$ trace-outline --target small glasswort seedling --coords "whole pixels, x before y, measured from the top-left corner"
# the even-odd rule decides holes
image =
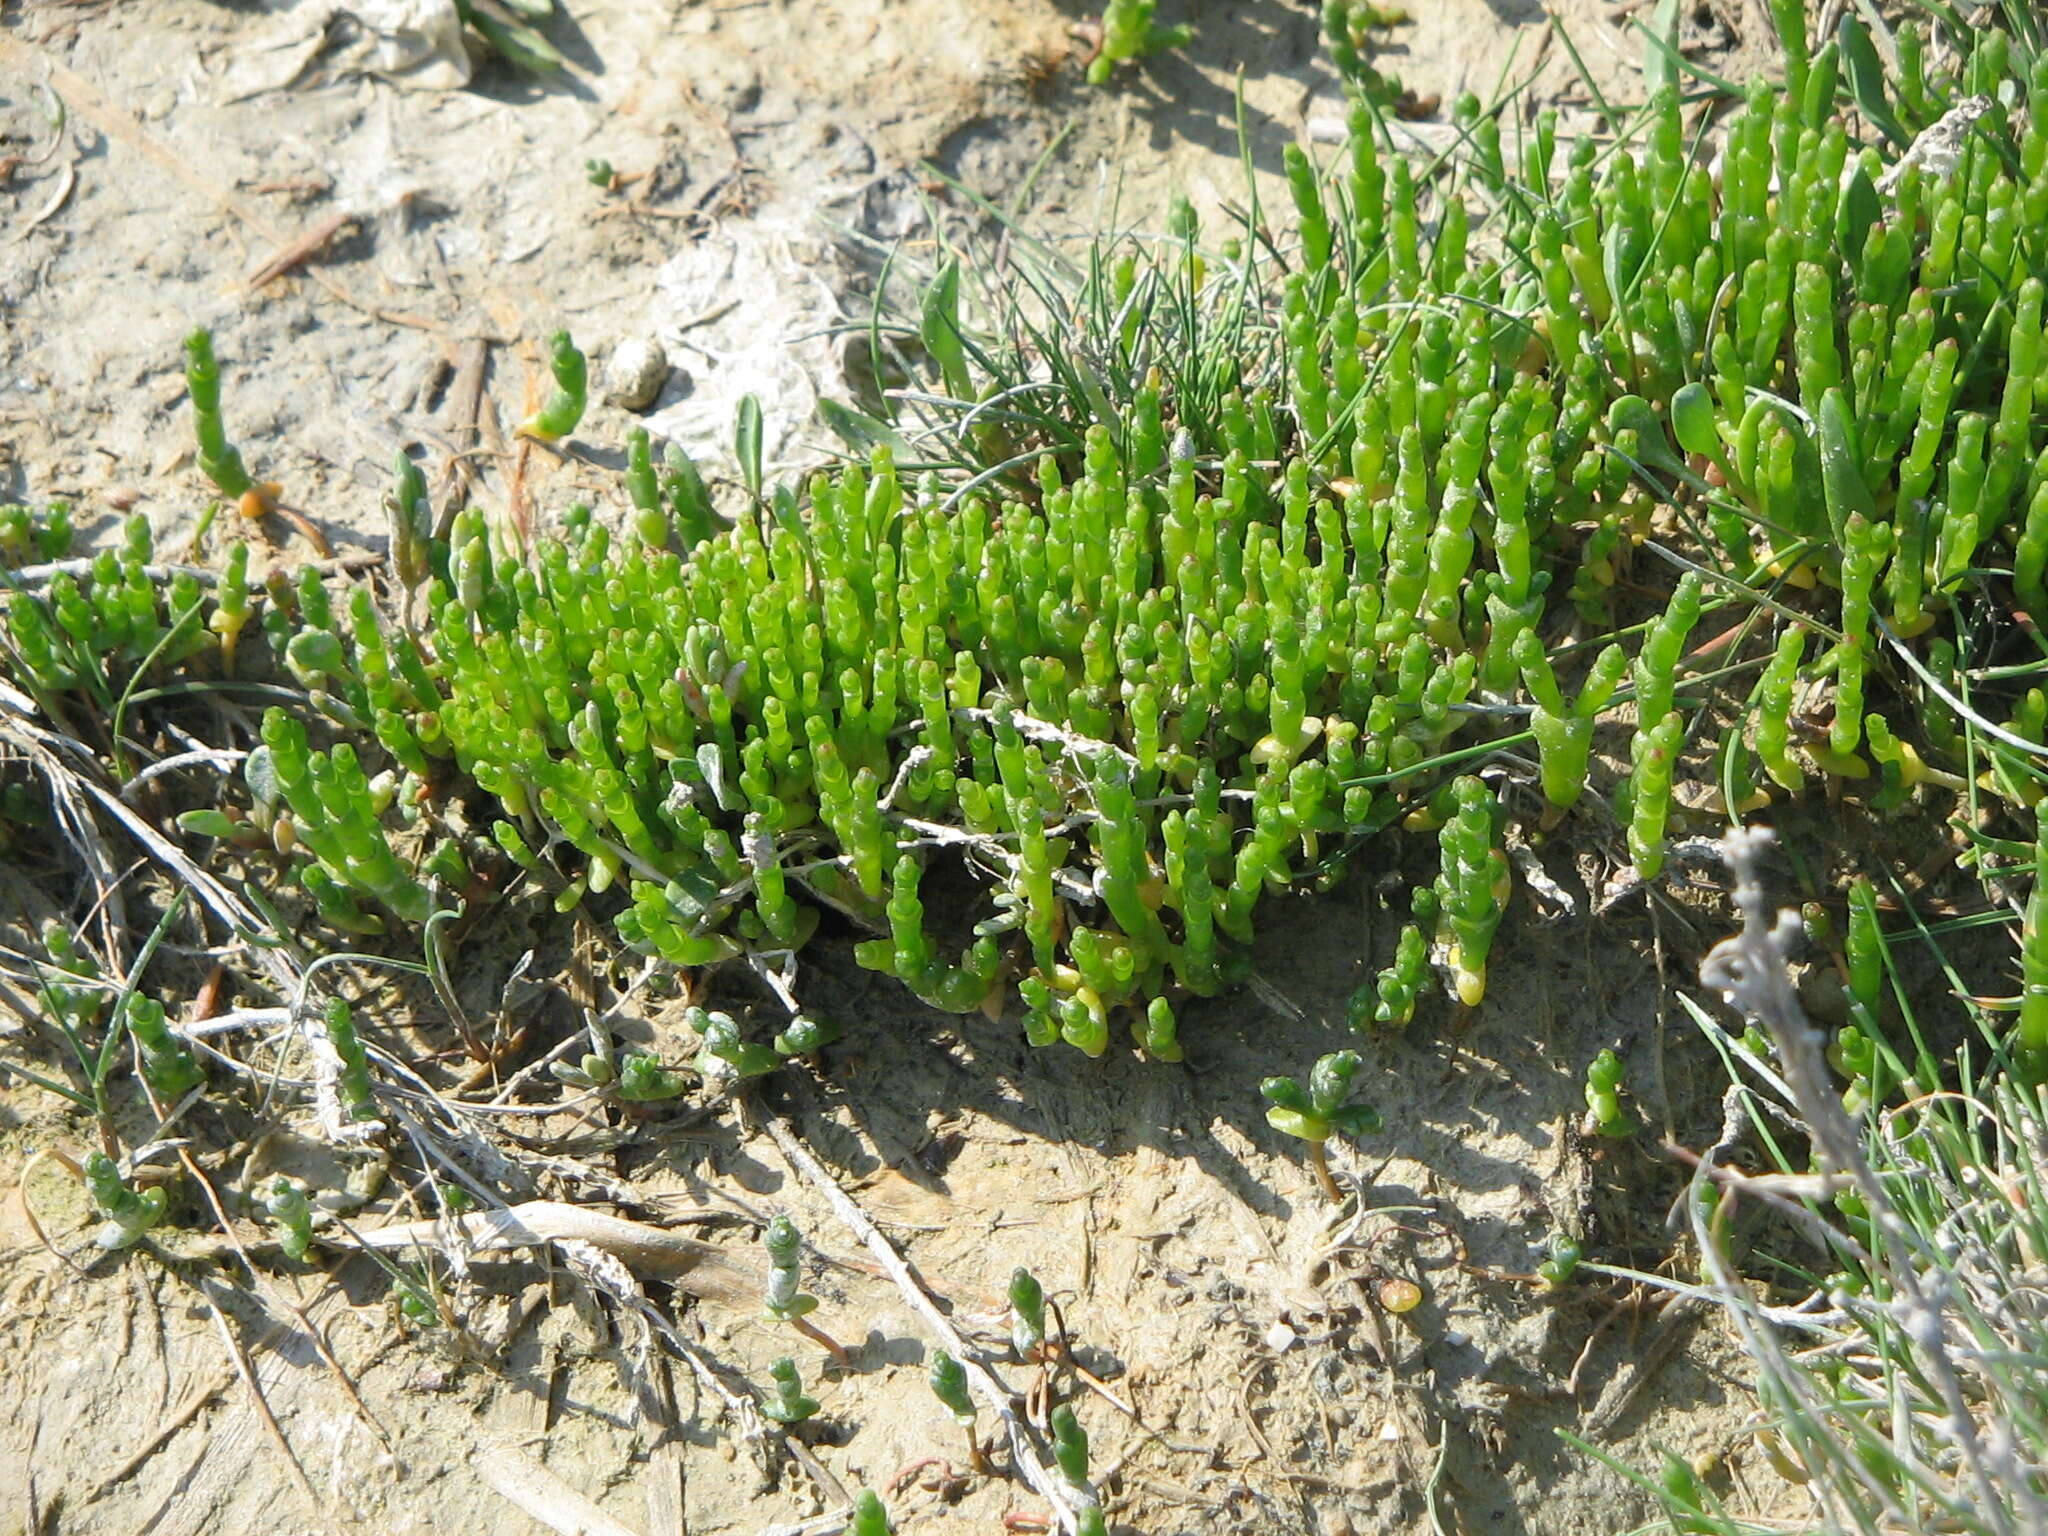
[[[1010,1308],[1012,1348],[1020,1362],[1030,1363],[1042,1356],[1046,1347],[1044,1295],[1040,1284],[1028,1269],[1018,1268],[1014,1273],[1008,1289]]]
[[[763,1416],[787,1428],[800,1423],[816,1414],[821,1406],[817,1400],[803,1394],[801,1381],[797,1367],[792,1359],[785,1357],[776,1361],[770,1368],[770,1374],[775,1384],[775,1398],[760,1405]]]
[[[1484,998],[1490,947],[1512,892],[1512,878],[1506,853],[1496,845],[1495,821],[1499,807],[1492,791],[1475,776],[1460,776],[1448,791],[1455,810],[1439,832],[1441,871],[1436,884],[1440,936],[1458,1000],[1467,1007],[1476,1007]]]
[[[1550,1235],[1547,1246],[1548,1257],[1538,1265],[1536,1273],[1546,1287],[1555,1288],[1564,1285],[1572,1278],[1581,1260],[1583,1249],[1578,1241],[1559,1228]]]
[[[773,1049],[779,1057],[813,1057],[826,1045],[838,1038],[842,1031],[837,1023],[808,1014],[799,1014],[774,1038]]]
[[[871,1490],[862,1490],[855,1498],[850,1510],[849,1536],[894,1536],[894,1528],[878,1495]]]
[[[930,1384],[935,1395],[961,1427],[968,1441],[970,1466],[977,1471],[986,1470],[986,1460],[976,1428],[977,1410],[970,1392],[964,1367],[953,1355],[943,1349],[935,1352],[929,1374]]]
[[[1630,1134],[1635,1128],[1635,1122],[1621,1109],[1620,1092],[1622,1070],[1619,1058],[1613,1049],[1605,1048],[1597,1055],[1587,1069],[1584,1094],[1588,1110],[1587,1121],[1589,1129],[1602,1137],[1617,1138]]]
[[[1358,988],[1348,1003],[1347,1018],[1353,1030],[1363,1031],[1370,1027],[1399,1029],[1410,1023],[1427,976],[1429,943],[1422,923],[1436,921],[1435,891],[1422,887],[1411,894],[1418,921],[1403,925],[1393,962],[1381,970],[1372,984]]]
[[[360,1123],[379,1120],[367,1054],[356,1033],[351,1010],[341,998],[333,998],[327,1004],[325,1014],[325,1033],[338,1061],[336,1087],[341,1104],[349,1119]]]
[[[1273,1076],[1262,1083],[1260,1092],[1272,1104],[1265,1114],[1270,1126],[1307,1142],[1312,1170],[1328,1199],[1340,1203],[1344,1196],[1329,1172],[1324,1145],[1335,1132],[1355,1136],[1377,1133],[1383,1124],[1377,1111],[1365,1105],[1345,1105],[1352,1079],[1363,1064],[1357,1052],[1345,1051],[1322,1056],[1312,1068],[1307,1090],[1291,1078]]]
[[[773,1072],[784,1064],[785,1055],[770,1047],[742,1039],[738,1022],[729,1014],[693,1006],[685,1011],[685,1021],[700,1034],[702,1045],[695,1063],[696,1070],[710,1082],[732,1084]]]
[[[289,1177],[279,1174],[265,1198],[265,1204],[282,1251],[293,1261],[305,1261],[312,1240],[311,1209],[304,1193]]]
[[[434,1329],[446,1321],[434,1294],[434,1283],[431,1273],[422,1268],[417,1279],[402,1269],[394,1269],[390,1272],[393,1283],[392,1293],[396,1299],[399,1315],[405,1322],[422,1329]]]
[[[2048,1080],[2048,800],[2037,804],[2033,886],[2024,910],[2020,936],[2022,995],[2011,1045],[2019,1078],[2032,1086]]]
[[[94,1152],[85,1163],[85,1176],[89,1195],[95,1207],[107,1218],[95,1234],[96,1245],[109,1250],[131,1246],[164,1219],[168,1204],[168,1193],[159,1185],[138,1191],[122,1180],[114,1160],[103,1152]]]
[[[129,995],[126,1011],[127,1025],[137,1044],[141,1076],[154,1094],[167,1105],[173,1104],[206,1082],[205,1074],[182,1039],[172,1033],[165,1020],[165,1012],[160,1002],[137,993]]]
[[[764,1231],[762,1241],[770,1260],[771,1269],[764,1304],[764,1316],[770,1320],[784,1323],[824,1347],[841,1368],[849,1364],[845,1348],[808,1321],[808,1314],[818,1307],[818,1299],[802,1291],[800,1274],[801,1234],[786,1216],[776,1216]]]
[[[665,1067],[656,1056],[642,1052],[632,1052],[622,1056],[617,1073],[617,1091],[620,1099],[629,1102],[655,1102],[678,1097],[687,1090],[688,1080],[682,1073]],[[608,1064],[593,1056],[585,1056],[586,1063],[596,1065],[599,1071],[609,1071]],[[585,1074],[594,1085],[598,1079],[585,1068]]]
[[[1049,1421],[1053,1437],[1054,1457],[1062,1475],[1069,1485],[1077,1490],[1087,1491],[1089,1464],[1089,1438],[1069,1405],[1062,1404],[1052,1410]]]

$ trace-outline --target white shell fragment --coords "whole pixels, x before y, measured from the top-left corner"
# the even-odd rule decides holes
[[[470,82],[473,66],[463,39],[463,18],[454,0],[349,0],[349,4],[300,7],[293,12],[347,11],[368,34],[347,54],[351,61],[404,88],[443,91],[459,90]]]
[[[603,397],[607,404],[630,411],[645,411],[656,402],[668,377],[669,365],[665,351],[658,341],[643,337],[629,337],[614,347],[605,362],[602,375]]]

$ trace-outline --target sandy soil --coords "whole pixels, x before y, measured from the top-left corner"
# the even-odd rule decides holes
[[[738,1271],[756,1269],[758,1220],[786,1210],[812,1239],[819,1323],[852,1349],[849,1370],[759,1316],[758,1295],[724,1271],[644,1283],[709,1375],[667,1358],[577,1264],[501,1252],[439,1274],[453,1328],[413,1335],[393,1320],[385,1272],[367,1259],[241,1271],[195,1231],[117,1258],[94,1257],[76,1184],[44,1159],[23,1190],[66,1265],[37,1238],[20,1199],[0,1201],[0,1402],[0,1533],[381,1530],[756,1532],[832,1507],[835,1487],[886,1486],[901,1531],[992,1531],[1046,1506],[1015,1479],[964,1475],[964,1441],[925,1385],[932,1333],[763,1127],[780,1114],[907,1256],[969,1337],[995,1342],[1009,1273],[1028,1264],[1058,1299],[1080,1368],[1057,1376],[1091,1435],[1114,1529],[1138,1532],[1625,1531],[1650,1507],[1625,1481],[1559,1441],[1562,1428],[1652,1467],[1659,1447],[1722,1460],[1730,1498],[1768,1502],[1768,1476],[1739,1433],[1751,1405],[1732,1346],[1695,1318],[1601,1281],[1546,1294],[1526,1278],[1559,1227],[1615,1263],[1661,1264],[1676,1174],[1646,1149],[1663,1130],[1700,1146],[1716,1124],[1704,1046],[1660,1007],[1659,965],[1682,977],[1714,925],[1631,905],[1593,924],[1598,857],[1539,852],[1577,909],[1520,901],[1499,943],[1493,999],[1469,1021],[1436,1010],[1371,1054],[1359,1095],[1385,1110],[1387,1134],[1336,1159],[1363,1199],[1340,1220],[1257,1106],[1259,1077],[1303,1070],[1341,1038],[1344,1000],[1392,948],[1377,892],[1402,878],[1396,837],[1381,869],[1264,919],[1259,988],[1185,1011],[1186,1068],[1030,1054],[1013,1026],[929,1016],[827,941],[807,952],[801,984],[851,1025],[815,1074],[780,1073],[744,1112],[531,1124],[507,1196],[604,1202],[649,1223],[688,1207]],[[1338,107],[1306,4],[1186,2],[1199,41],[1099,92],[1080,84],[1082,7],[1037,0],[591,0],[552,30],[575,68],[544,86],[487,68],[467,90],[407,89],[351,68],[360,29],[327,4],[52,3],[0,12],[0,152],[34,154],[52,139],[36,84],[50,83],[71,113],[61,147],[0,187],[0,496],[74,499],[95,528],[140,509],[175,548],[203,503],[189,457],[178,339],[196,321],[214,327],[232,432],[338,553],[382,547],[380,496],[395,446],[464,447],[463,371],[483,360],[485,449],[537,388],[538,339],[566,324],[598,355],[623,337],[659,338],[675,367],[647,421],[717,463],[743,393],[768,407],[770,459],[800,466],[828,449],[813,402],[849,389],[831,327],[866,312],[875,242],[914,241],[949,195],[926,162],[1050,229],[1146,221],[1178,187],[1208,206],[1240,196],[1237,91],[1260,174]],[[1584,90],[1535,4],[1449,0],[1427,6],[1381,61],[1418,95],[1443,97],[1536,68],[1531,95],[1588,122]],[[824,1411],[803,1433],[814,1470],[723,1419],[717,1393],[793,1351]],[[546,511],[601,486],[633,416],[599,406],[579,434],[584,457],[493,471],[479,494]],[[1624,1144],[1581,1137],[1583,1062],[1603,1044],[1621,1047],[1652,1132]],[[37,1149],[79,1149],[79,1129],[43,1095],[0,1092],[0,1185],[13,1186]],[[248,1125],[201,1119],[192,1138],[229,1187],[315,1151],[302,1125],[253,1147]],[[1562,9],[1595,81],[1622,95],[1640,48],[1611,9]],[[1739,71],[1761,28],[1703,5],[1686,35]],[[527,933],[479,937],[465,988],[494,1000]],[[338,214],[348,218],[308,265],[256,287],[250,275]],[[675,1029],[676,1001],[643,997],[629,1028],[657,1046]],[[420,1214],[410,1188],[360,1214],[365,1227]],[[415,999],[395,994],[381,1026],[411,1041]],[[605,192],[581,172],[597,156],[636,182]],[[263,530],[287,563],[311,546],[282,522]],[[1389,1312],[1383,1282],[1419,1282],[1417,1310]]]

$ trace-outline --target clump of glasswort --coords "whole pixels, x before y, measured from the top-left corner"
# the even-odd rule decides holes
[[[1107,84],[1116,65],[1186,45],[1193,37],[1192,25],[1162,25],[1154,20],[1158,0],[1110,0],[1101,21],[1101,44],[1098,52],[1086,74],[1091,85]]]

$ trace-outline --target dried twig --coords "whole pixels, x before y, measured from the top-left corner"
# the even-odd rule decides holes
[[[690,1293],[732,1303],[758,1294],[763,1279],[755,1269],[732,1257],[727,1249],[658,1227],[559,1201],[531,1201],[503,1209],[473,1212],[450,1218],[410,1222],[354,1234],[361,1247],[379,1249],[458,1246],[471,1250],[491,1250],[579,1241],[613,1256],[637,1271],[671,1281]]]
[[[814,1517],[792,1523],[779,1523],[763,1528],[757,1536],[838,1536],[849,1528],[850,1516],[842,1512]]]
[[[94,557],[80,557],[25,567],[11,573],[6,578],[10,586],[38,591],[59,575],[67,575],[75,579],[88,577],[93,573]],[[384,551],[359,551],[340,556],[302,563],[293,569],[309,568],[324,574],[355,574],[382,566],[388,557]],[[162,586],[181,576],[209,585],[217,582],[218,570],[187,564],[153,564],[139,567],[139,574],[154,585]],[[268,590],[262,582],[251,582],[248,589],[252,596],[260,596]]]
[[[23,223],[13,236],[17,241],[23,239],[33,230],[53,217],[69,198],[76,184],[76,165],[67,160],[59,170],[57,186],[42,208]]]
[[[634,1530],[609,1515],[553,1473],[507,1446],[482,1448],[474,1463],[481,1481],[531,1519],[567,1536],[639,1536]]]
[[[35,46],[13,37],[0,35],[0,62],[10,73],[47,79],[69,109],[111,139],[119,140],[162,167],[174,178],[231,213],[276,248],[286,247],[291,238],[271,224],[265,213],[196,170],[185,159],[153,136],[130,114],[113,103],[89,81]],[[435,332],[446,329],[439,321],[388,309],[361,300],[328,275],[315,271],[309,274],[329,294],[351,308],[387,322]]]
[[[1960,161],[1961,153],[1977,121],[1992,110],[1994,103],[1990,97],[1981,95],[1965,98],[1917,136],[1904,155],[1878,179],[1874,188],[1881,197],[1890,194],[1909,168],[1918,168],[1931,179],[1945,178],[1953,173]]]
[[[1610,1383],[1582,1420],[1582,1432],[1591,1439],[1602,1439],[1623,1419],[1642,1396],[1691,1329],[1706,1313],[1710,1304],[1704,1297],[1674,1295],[1663,1304],[1648,1344],[1632,1351],[1626,1370]]]
[[[455,379],[444,404],[443,428],[454,449],[444,461],[440,478],[442,508],[436,524],[435,538],[447,540],[456,513],[466,504],[477,475],[468,457],[481,445],[481,420],[490,344],[487,338],[473,337],[460,342]]]
[[[861,1239],[937,1339],[963,1366],[971,1388],[994,1411],[1007,1433],[1015,1467],[1035,1491],[1050,1502],[1062,1529],[1071,1532],[1077,1527],[1077,1499],[1093,1499],[1088,1490],[1077,1490],[1045,1465],[1036,1433],[1016,1410],[1016,1395],[978,1359],[883,1233],[830,1176],[780,1117],[768,1116],[763,1123],[795,1173],[819,1189],[843,1222]]]
[[[285,1457],[310,1505],[315,1508],[325,1507],[325,1502],[312,1483],[304,1467],[272,1410],[253,1366],[229,1324],[226,1315],[205,1285],[198,1287],[235,1368],[248,1388],[260,1416]]]
[[[329,215],[296,239],[290,242],[250,274],[245,285],[252,293],[315,256],[342,231],[360,222],[358,215],[351,211],[341,210]]]
[[[86,1279],[86,1272],[51,1241],[35,1212],[29,1193],[30,1178],[39,1162],[46,1158],[67,1168],[73,1176],[82,1180],[84,1176],[82,1167],[71,1156],[53,1148],[41,1148],[32,1154],[24,1165],[16,1185],[16,1193],[24,1217],[32,1233],[43,1248],[55,1258],[79,1280]]]
[[[349,1399],[361,1421],[377,1439],[387,1454],[396,1452],[393,1439],[362,1397],[353,1377],[341,1363],[306,1310],[299,1302],[280,1296],[273,1297],[267,1286],[259,1288],[259,1294],[266,1303],[274,1299],[295,1321]],[[260,1273],[220,1197],[219,1191],[186,1146],[178,1147],[178,1158],[189,1176],[200,1189],[220,1228],[247,1273],[254,1277]]]
[[[233,1369],[224,1371],[192,1393],[167,1421],[115,1470],[103,1479],[86,1497],[85,1502],[90,1503],[103,1496],[131,1476],[183,1429],[215,1398],[228,1388],[236,1378]]]
[[[581,1276],[663,1339],[673,1353],[687,1362],[697,1376],[724,1404],[743,1441],[757,1449],[773,1439],[806,1471],[826,1499],[846,1504],[850,1495],[838,1479],[815,1459],[800,1439],[786,1431],[769,1430],[752,1395],[726,1381],[724,1372],[705,1352],[683,1337],[666,1315],[646,1295],[635,1278],[619,1260],[590,1243],[570,1239],[557,1242],[560,1253]],[[770,1473],[764,1460],[760,1463],[765,1487]]]

